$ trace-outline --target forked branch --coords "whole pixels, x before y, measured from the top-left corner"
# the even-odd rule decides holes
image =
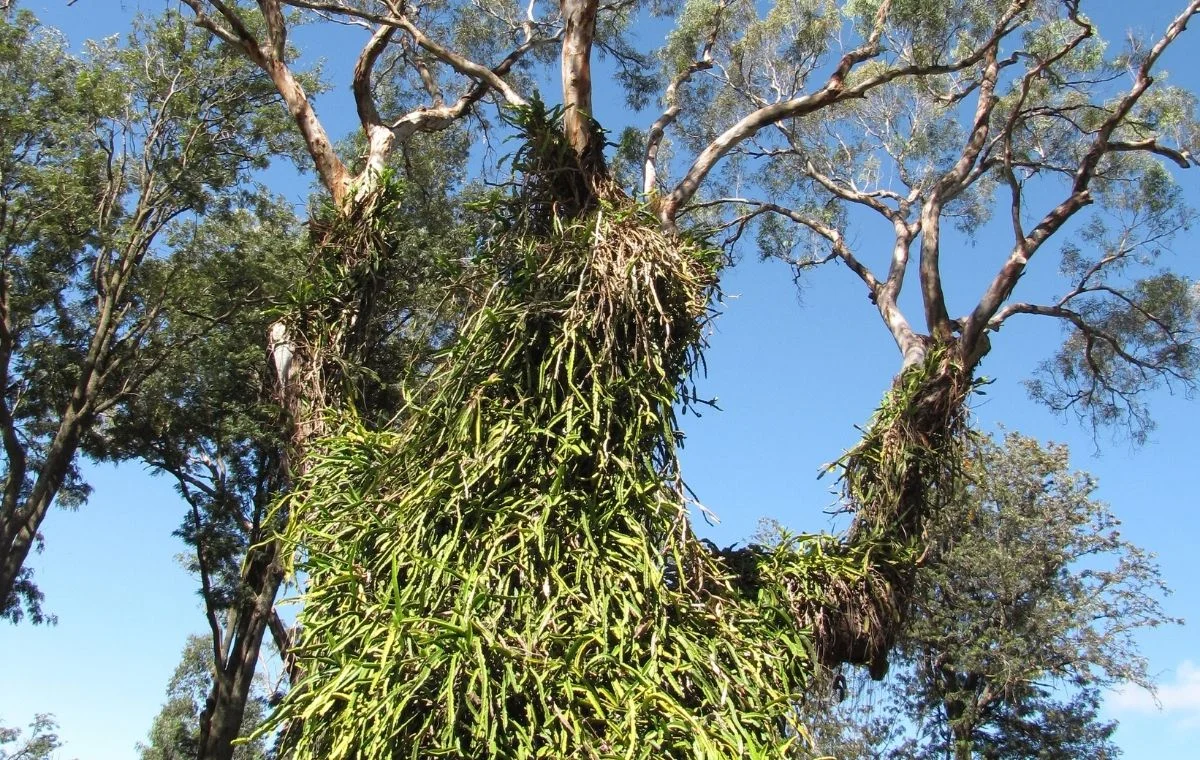
[[[1090,146],[1079,162],[1069,195],[1042,218],[1029,233],[1019,238],[1007,260],[993,279],[970,316],[964,321],[962,335],[964,346],[973,346],[1003,304],[1010,296],[1030,259],[1043,243],[1079,211],[1093,202],[1090,186],[1104,157],[1114,151],[1132,149],[1136,144],[1113,139],[1116,133],[1153,82],[1151,71],[1165,50],[1186,28],[1192,16],[1200,12],[1200,0],[1191,0],[1185,9],[1171,23],[1164,34],[1141,60],[1135,72],[1132,86],[1116,103],[1107,117],[1096,130]],[[1163,154],[1157,141],[1142,141],[1144,151]],[[1011,179],[1015,194],[1018,188]]]

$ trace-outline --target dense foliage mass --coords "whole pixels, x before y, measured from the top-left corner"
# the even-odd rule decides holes
[[[372,433],[351,422],[339,434],[314,443],[305,480],[291,502],[291,538],[303,551],[308,587],[297,654],[306,677],[277,720],[304,715],[297,751],[304,756],[345,757],[436,756],[480,757],[779,756],[789,744],[790,704],[808,666],[808,644],[732,592],[730,577],[691,533],[676,461],[674,411],[698,350],[718,263],[710,250],[663,236],[631,202],[613,197],[572,221],[551,208],[558,177],[532,175],[519,200],[527,213],[490,237],[477,262],[484,287],[458,337],[428,382],[427,399],[404,409],[398,430]],[[771,651],[753,643],[774,638]]]
[[[107,415],[139,389],[168,357],[178,356],[216,323],[196,318],[174,331],[165,330],[166,315],[185,311],[198,290],[223,287],[220,281],[203,281],[214,269],[180,232],[179,223],[195,215],[222,216],[236,207],[251,213],[261,208],[247,174],[296,147],[271,90],[255,78],[243,61],[173,14],[137,24],[126,46],[114,39],[88,46],[85,56],[70,54],[62,37],[24,10],[0,16],[0,442],[0,615],[16,621],[27,615],[36,623],[47,618],[25,559],[42,543],[40,528],[52,504],[76,507],[88,493],[77,469],[77,453],[98,444]]]

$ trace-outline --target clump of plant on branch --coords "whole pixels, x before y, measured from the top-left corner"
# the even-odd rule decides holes
[[[963,465],[969,433],[966,403],[974,384],[953,347],[936,346],[929,350],[923,363],[900,373],[861,439],[839,462],[847,509],[854,514],[843,553],[861,557],[863,566],[873,569],[859,595],[868,605],[827,605],[844,630],[818,639],[830,643],[823,659],[830,667],[846,661],[869,664],[872,677],[881,679],[887,668],[887,655],[907,611],[913,573],[930,552],[938,549],[927,541],[926,521],[940,513],[961,488]]]
[[[967,428],[966,400],[975,385],[951,347],[935,347],[928,352],[923,364],[908,369],[897,378],[860,441],[839,461],[848,508],[856,515],[850,535],[894,533],[899,541],[920,537],[924,519],[954,497],[965,453],[964,444]]]
[[[452,251],[465,245],[450,211],[438,211],[416,200],[413,184],[388,167],[374,176],[353,205],[344,210],[327,200],[309,218],[310,253],[305,276],[299,280],[277,312],[295,354],[282,400],[292,416],[297,448],[308,438],[326,433],[331,412],[347,402],[376,424],[390,419],[401,402],[405,378],[426,368],[428,353],[451,338],[461,305],[445,287],[460,276],[461,262],[454,260]],[[445,222],[445,229],[430,231],[432,222]]]
[[[338,434],[312,441],[304,478],[290,503],[289,541],[303,549],[302,569],[309,581],[296,653],[306,678],[275,717],[276,726],[301,718],[294,746],[298,756],[357,757],[780,757],[800,740],[790,707],[811,668],[809,638],[788,616],[762,609],[736,590],[724,564],[691,533],[676,457],[675,405],[698,356],[719,258],[703,245],[662,234],[651,216],[628,200],[600,200],[574,219],[556,214],[556,198],[536,193],[555,184],[531,177],[515,197],[530,214],[515,216],[482,246],[477,264],[493,281],[428,381],[424,400],[404,408],[397,430],[370,432],[348,414]],[[556,122],[525,124],[553,136]]]
[[[907,615],[915,571],[942,547],[927,532],[927,523],[941,512],[963,485],[963,469],[969,436],[966,402],[974,385],[949,347],[933,347],[923,362],[899,374],[858,444],[829,468],[840,471],[845,508],[855,516],[845,536],[793,534],[785,530],[771,531],[762,543],[721,552],[738,575],[742,589],[758,595],[760,604],[779,604],[796,624],[811,632],[817,659],[828,669],[849,663],[867,666],[872,677],[880,680],[887,672],[888,656]]]

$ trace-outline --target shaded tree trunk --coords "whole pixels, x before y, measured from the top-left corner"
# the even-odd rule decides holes
[[[90,418],[76,412],[73,407],[63,414],[59,429],[28,497],[21,501],[22,484],[28,473],[22,446],[20,457],[9,456],[9,468],[0,520],[0,615],[19,606],[21,602],[18,586],[25,574],[25,563],[38,535],[38,530],[63,484],[74,459],[83,430],[90,424]],[[12,419],[6,404],[2,416],[4,422],[9,423]],[[14,426],[6,424],[6,439]]]
[[[234,751],[233,742],[239,736],[257,668],[264,635],[275,617],[274,602],[285,575],[279,561],[278,542],[272,541],[252,549],[244,567],[244,594],[230,613],[225,643],[213,645],[219,649],[211,692],[201,716],[198,760],[231,760]],[[282,651],[285,662],[288,654]]]

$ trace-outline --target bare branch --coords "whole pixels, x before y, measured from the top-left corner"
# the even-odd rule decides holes
[[[898,194],[886,191],[872,192],[862,192],[838,183],[832,178],[818,171],[811,161],[806,161],[804,173],[833,195],[843,200],[865,206],[879,213],[889,220],[893,221],[900,217],[900,213],[878,199],[881,197],[889,197],[902,203],[905,201]]]
[[[667,88],[663,98],[666,108],[651,126],[647,136],[647,142],[643,164],[643,193],[648,195],[656,189],[658,181],[657,172],[657,162],[659,150],[667,128],[674,123],[682,109],[679,99],[679,89],[696,74],[713,67],[712,51],[720,32],[723,13],[728,4],[728,0],[722,0],[714,15],[712,28],[698,57],[688,66],[673,77]]]
[[[1142,357],[1130,352],[1119,337],[1108,331],[1087,321],[1085,317],[1077,311],[1061,306],[1042,305],[1027,303],[1016,303],[1007,305],[995,319],[997,327],[1007,318],[1017,314],[1022,314],[1051,317],[1067,321],[1077,328],[1088,341],[1101,341],[1117,356],[1128,364],[1142,369],[1164,374],[1186,382],[1192,382],[1191,378],[1187,377],[1166,363]],[[1093,365],[1094,374],[1102,378],[1105,374]]]
[[[869,298],[875,306],[902,354],[904,367],[911,366],[924,358],[926,344],[912,329],[910,324],[898,306],[897,301],[907,259],[907,251],[916,233],[916,226],[907,225],[899,218],[894,220],[897,237],[892,266],[888,280],[881,283],[868,267],[853,254],[840,231],[818,220],[773,203],[739,199],[720,199],[721,203],[738,203],[754,207],[758,210],[775,213],[807,228],[827,241],[831,248],[831,257],[841,261],[867,285]],[[815,262],[824,264],[830,257]],[[702,205],[712,205],[711,201]]]
[[[268,56],[267,51],[263,49],[257,39],[251,32],[235,9],[228,6],[221,0],[206,0],[225,20],[235,37],[235,44],[239,45],[250,59],[260,66],[264,66]],[[196,13],[199,22],[201,15],[199,7],[205,0],[184,0]]]
[[[348,182],[348,171],[334,151],[328,135],[318,118],[304,90],[280,55],[264,49],[250,32],[236,12],[220,0],[183,0],[195,15],[195,23],[222,39],[239,45],[250,60],[268,74],[297,124],[322,181],[338,204],[343,200]],[[231,29],[223,29],[204,13],[205,1],[217,10],[229,25]],[[272,34],[274,40],[282,41],[286,39],[286,31],[281,13],[271,23],[279,27]],[[274,4],[278,0],[265,0]]]
[[[285,4],[301,8],[337,13],[404,30],[417,44],[460,73],[477,81],[485,83],[504,97],[507,102],[513,105],[526,105],[526,100],[522,97],[492,69],[475,62],[443,46],[430,38],[405,15],[389,13],[378,13],[359,8],[347,6],[337,2],[327,2],[319,0],[280,0]]]
[[[773,203],[747,200],[742,202],[773,212],[807,228],[828,241],[834,254],[864,282],[873,302],[881,285],[872,272],[853,255],[840,231],[814,218],[806,216],[795,211]]]
[[[486,84],[499,93],[510,105],[523,106],[528,102],[519,94],[495,71],[468,59],[437,43],[428,37],[405,17],[401,16],[394,20],[396,25],[408,32],[416,43],[427,50],[438,59],[449,65],[458,72],[478,81]]]
[[[394,133],[388,128],[384,127],[377,109],[371,89],[371,79],[373,67],[395,32],[395,26],[379,25],[359,55],[353,74],[352,89],[360,122],[369,142],[369,153],[366,171],[380,171],[390,149]]]
[[[720,160],[739,144],[752,137],[763,128],[783,120],[803,116],[843,101],[863,97],[872,90],[895,80],[907,77],[956,72],[976,65],[998,41],[1011,32],[1010,22],[1028,4],[1028,0],[1014,0],[1009,9],[997,23],[993,34],[976,50],[949,64],[908,65],[888,68],[847,87],[846,80],[856,66],[881,54],[880,40],[891,2],[884,2],[880,7],[873,32],[863,45],[843,56],[823,86],[813,93],[759,108],[744,117],[727,129],[700,152],[683,178],[660,205],[659,216],[665,227],[672,228],[679,209],[692,198],[703,180]]]
[[[426,62],[414,47],[409,37],[402,37],[402,44],[405,57],[417,71],[425,90],[432,100],[434,107],[440,107],[444,105],[444,97],[440,86]]]
[[[194,23],[230,45],[243,48],[246,53],[252,52],[245,47],[245,40],[229,28],[222,25],[204,12],[203,5],[203,0],[182,0],[193,11],[195,18]],[[256,42],[253,47],[257,48]]]
[[[1112,136],[1153,82],[1150,72],[1167,47],[1185,30],[1191,17],[1200,12],[1200,0],[1191,0],[1185,10],[1174,19],[1164,34],[1141,61],[1137,69],[1132,87],[1118,102],[1109,115],[1097,130],[1091,146],[1079,163],[1069,196],[1043,217],[1029,234],[1019,239],[1008,259],[994,278],[970,316],[964,323],[962,338],[964,345],[972,346],[1000,307],[1009,297],[1032,256],[1043,243],[1081,209],[1093,202],[1089,188],[1102,158],[1112,150]]]
[[[1195,163],[1188,150],[1180,151],[1159,144],[1156,138],[1148,138],[1137,142],[1115,141],[1109,141],[1106,146],[1107,150],[1113,152],[1138,151],[1150,152],[1166,157],[1183,169],[1191,168]]]
[[[491,89],[486,83],[478,82],[453,104],[434,108],[419,108],[393,121],[390,125],[396,136],[397,141],[402,142],[418,131],[433,131],[445,128],[462,116],[473,105],[486,96]],[[513,51],[492,71],[499,76],[504,76],[528,52],[542,45],[555,41],[558,38],[546,38],[527,41]]]
[[[971,131],[965,146],[953,167],[939,178],[932,189],[921,210],[921,238],[919,276],[927,326],[934,339],[947,344],[952,338],[952,327],[946,305],[940,270],[940,227],[944,204],[963,190],[987,141],[992,114],[998,101],[995,90],[1001,67],[998,57],[999,40],[995,40],[985,51],[983,72],[979,82],[977,106]]]

